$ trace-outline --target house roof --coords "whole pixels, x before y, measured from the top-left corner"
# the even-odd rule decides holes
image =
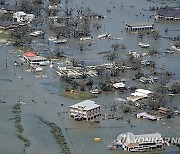
[[[118,83],[114,83],[113,86],[113,87],[118,88],[124,88],[125,86],[126,85],[122,82]]]
[[[31,52],[26,52],[25,51],[24,56],[29,57],[33,57],[37,56],[35,53]]]
[[[144,116],[142,117],[147,118],[152,120],[156,120],[157,118],[155,116],[145,113],[147,112],[141,112],[143,113],[138,113],[137,116],[138,117]]]
[[[25,17],[26,13],[22,11],[17,11],[19,12],[15,12],[14,15],[24,15]]]
[[[134,102],[143,98],[142,96],[136,96],[130,95],[132,96],[127,97],[127,100]]]
[[[157,13],[158,15],[166,17],[180,17],[180,8],[176,9],[172,9],[158,10]]]
[[[170,109],[162,107],[159,107],[158,110],[161,110],[165,112],[170,111]]]
[[[19,11],[23,9],[21,6],[13,5],[0,5],[0,9],[8,11],[16,11],[14,12]]]
[[[126,25],[131,27],[135,27],[148,26],[152,26],[153,24],[154,23],[146,22],[138,22],[134,23],[127,23]]]
[[[146,95],[154,93],[152,91],[143,89],[137,89],[135,92],[141,93]]]
[[[37,60],[37,61],[42,60],[48,60],[44,57],[38,56],[31,56],[33,57],[28,57],[28,59],[32,61]]]
[[[7,27],[12,26],[19,25],[19,23],[10,21],[6,21],[0,20],[0,26],[3,27]]]
[[[83,101],[79,103],[75,104],[71,106],[70,107],[70,108],[74,108],[78,109],[79,108],[83,108],[83,110],[87,110],[86,111],[94,109],[98,107],[100,107],[100,105],[97,105],[96,102],[95,102],[91,100],[87,100]]]
[[[92,11],[89,12],[88,10],[86,13],[85,11],[85,16],[88,17],[103,17],[103,15],[100,15],[102,14],[95,12],[90,12]]]

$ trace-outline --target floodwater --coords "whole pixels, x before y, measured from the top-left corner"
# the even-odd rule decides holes
[[[112,151],[106,148],[116,138],[118,134],[129,131],[135,134],[160,132],[163,137],[175,137],[180,135],[180,117],[153,122],[143,119],[137,119],[128,114],[126,115],[117,112],[116,114],[125,116],[123,120],[100,120],[100,124],[92,124],[85,122],[77,122],[72,119],[64,112],[68,111],[68,107],[73,104],[79,102],[78,100],[72,100],[59,95],[63,85],[59,78],[55,73],[52,68],[48,67],[44,70],[43,75],[47,75],[47,78],[37,78],[36,74],[25,71],[29,68],[25,65],[21,67],[14,67],[14,60],[19,61],[19,53],[15,52],[15,48],[10,45],[0,48],[1,57],[0,62],[0,100],[6,103],[0,103],[0,117],[1,121],[0,128],[0,153],[9,154],[22,154],[26,152],[23,151],[24,145],[16,136],[17,132],[14,125],[14,121],[9,119],[15,116],[11,111],[13,105],[18,103],[19,95],[21,96],[26,104],[21,107],[22,126],[24,127],[23,136],[27,137],[31,142],[31,146],[26,149],[27,154],[52,154],[61,153],[61,150],[50,132],[50,128],[39,121],[37,117],[40,116],[49,121],[57,124],[61,128],[72,153],[75,154],[91,154],[95,153],[102,154],[110,154],[127,153],[120,149]],[[161,4],[161,0],[155,0],[151,2],[144,0],[110,0],[90,0],[74,0],[72,6],[80,6],[89,7],[93,10],[106,16],[107,17],[97,22],[103,25],[100,30],[94,30],[93,33],[95,43],[90,46],[86,43],[84,51],[79,51],[78,39],[73,39],[64,45],[55,45],[50,43],[49,46],[41,47],[31,44],[36,49],[43,50],[42,54],[46,51],[46,47],[51,48],[51,50],[62,49],[68,56],[78,60],[83,60],[88,64],[94,64],[107,62],[102,55],[97,55],[98,52],[110,50],[110,45],[117,42],[125,44],[127,49],[119,54],[119,59],[123,59],[130,49],[140,53],[147,52],[139,48],[138,44],[141,40],[137,38],[136,34],[130,34],[125,31],[125,23],[131,22],[146,21],[154,22],[155,19],[148,17],[156,13],[142,10],[148,10],[150,6],[178,6],[180,3],[174,1]],[[158,68],[164,67],[176,75],[171,80],[171,82],[180,81],[180,70],[179,65],[180,53],[176,52],[174,54],[163,56],[163,55],[148,57],[144,57],[144,59],[153,59],[157,64]],[[116,103],[115,98],[121,97],[124,98],[129,94],[123,94],[116,92],[101,93],[98,98],[92,99],[102,106],[102,113],[111,113],[108,107]],[[155,23],[159,30],[159,35],[174,37],[178,35],[177,31],[172,30],[179,30],[180,22],[159,21]],[[155,40],[150,37],[145,37],[144,41],[151,44],[151,48],[157,49],[161,54],[167,48],[169,48],[174,42],[167,39],[161,39]],[[111,33],[113,37],[119,37],[124,40],[97,40],[97,35],[101,34],[106,32]],[[161,151],[154,151],[151,153],[180,153],[179,149],[173,146],[169,146]],[[180,109],[179,101],[180,95],[173,97],[171,106],[176,106]],[[95,137],[101,137],[101,143],[93,142]],[[48,44],[46,40],[37,39],[36,42]],[[126,122],[130,118],[134,126],[132,127]],[[147,85],[138,84],[143,88],[148,88]],[[173,31],[164,32],[165,28]],[[112,10],[107,14],[107,8]],[[6,67],[6,58],[8,62]],[[33,103],[32,99],[36,100]]]

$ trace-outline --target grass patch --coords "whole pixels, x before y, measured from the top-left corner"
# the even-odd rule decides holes
[[[8,33],[0,33],[0,39],[4,39],[9,40],[12,38],[10,34]]]
[[[18,48],[20,49],[19,50],[26,52],[29,51],[34,51],[34,49],[28,47],[22,46]]]
[[[82,100],[94,98],[97,96],[90,94],[89,93],[75,90],[73,91],[64,91],[59,95],[73,99]]]
[[[11,36],[10,32],[6,31],[2,31],[1,33],[0,31],[0,39],[13,42],[17,40],[16,38],[15,40],[15,38]]]

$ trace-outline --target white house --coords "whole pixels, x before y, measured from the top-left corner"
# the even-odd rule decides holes
[[[143,98],[147,98],[153,96],[154,94],[152,91],[148,90],[141,89],[137,89],[137,91],[136,89],[134,93],[130,93],[132,94],[128,97],[126,98],[129,100],[133,102],[137,101],[138,100]]]
[[[148,119],[153,121],[160,120],[162,118],[152,115],[151,115],[145,112],[140,112],[142,113],[139,113],[135,116],[138,116],[136,117],[140,119],[141,118]]]
[[[164,141],[162,137],[161,138],[161,134],[156,132],[157,133],[148,134],[134,135],[134,134],[130,132],[126,132],[126,133],[119,134],[116,140],[114,142],[118,147],[122,147],[123,149],[124,150],[132,152],[142,152],[154,149],[163,148],[164,144]]]
[[[122,82],[118,82],[120,83],[114,83],[112,86],[117,89],[122,89],[122,90],[126,89],[126,85]]]
[[[18,22],[25,22],[29,23],[36,17],[32,14],[26,14],[26,13],[22,11],[18,11],[20,12],[17,12],[13,14],[13,18]]]
[[[86,100],[84,101],[83,101],[79,103],[73,105],[69,107],[70,109],[70,116],[74,118],[74,119],[81,120],[88,120],[86,121],[93,120],[95,118],[100,116],[100,105],[96,104],[97,103],[91,100]]]

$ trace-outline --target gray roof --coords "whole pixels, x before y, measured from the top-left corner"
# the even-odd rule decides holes
[[[3,27],[7,27],[17,25],[19,25],[19,23],[10,21],[6,21],[0,20],[0,26]]]
[[[39,56],[36,56],[32,57],[28,57],[28,59],[32,61],[37,60],[48,60],[46,58]]]
[[[138,22],[134,23],[128,23],[125,25],[133,27],[146,26],[152,26],[153,24],[154,23],[146,22]]]
[[[74,108],[78,109],[80,106],[80,108],[84,108],[84,110],[90,110],[100,107],[100,105],[97,105],[96,102],[95,102],[91,100],[87,100],[83,101],[79,103],[75,104],[71,106],[70,107],[70,108]]]
[[[95,12],[90,12],[92,11],[88,12],[89,11],[85,12],[85,16],[90,17],[94,17],[99,16],[97,17],[102,17],[104,16],[99,13]]]
[[[157,13],[159,16],[170,17],[180,17],[180,8],[176,9],[168,9],[162,10],[158,10]]]
[[[4,4],[6,5],[0,5],[0,9],[2,9],[8,11],[16,11],[14,12],[19,11],[23,9],[21,6],[14,5],[10,5]]]

